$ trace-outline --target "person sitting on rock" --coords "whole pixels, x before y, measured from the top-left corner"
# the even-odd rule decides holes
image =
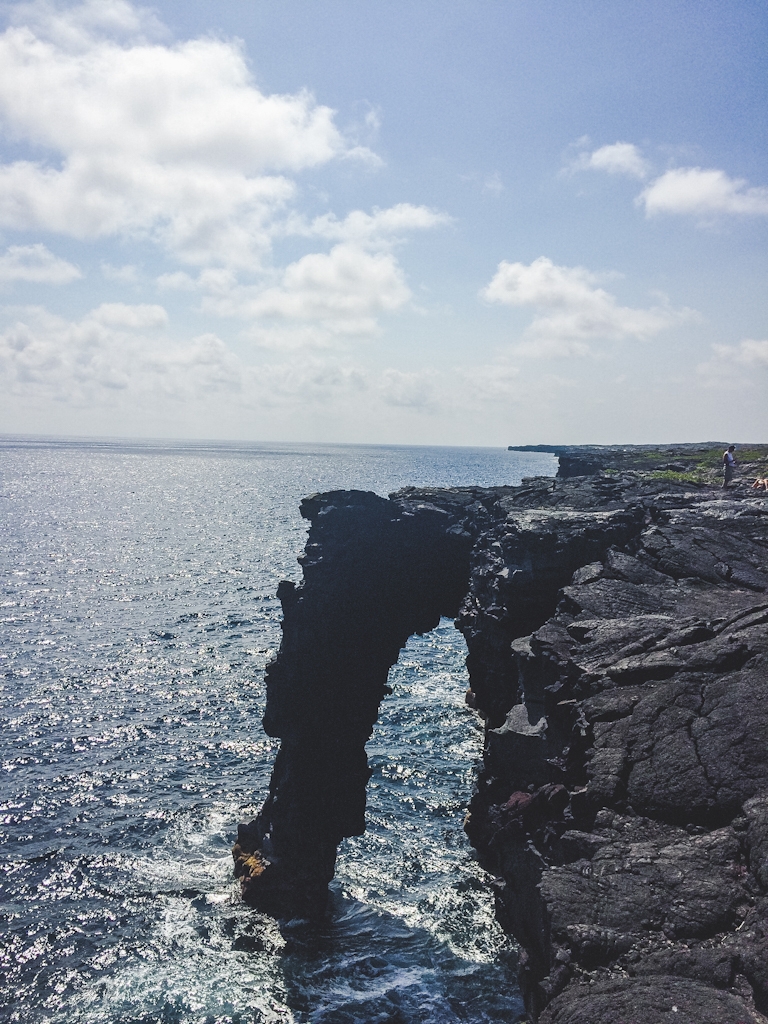
[[[760,490],[764,490],[768,491],[768,477],[764,478],[756,478],[752,486],[753,489]]]
[[[735,474],[736,461],[734,453],[735,451],[735,445],[730,445],[723,454],[723,465],[724,479],[722,487],[726,489],[733,478]]]

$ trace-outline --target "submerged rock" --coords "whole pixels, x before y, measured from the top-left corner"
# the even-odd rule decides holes
[[[265,729],[282,740],[267,800],[255,821],[241,827],[234,857],[246,900],[273,914],[308,916],[322,912],[340,838],[363,831],[368,768],[365,751],[391,667],[410,634],[434,628],[441,615],[453,615],[467,642],[471,703],[487,720],[485,756],[465,828],[485,867],[495,876],[498,918],[521,945],[521,979],[530,1017],[557,1024],[609,1021],[766,1021],[768,1003],[768,502],[742,484],[727,494],[670,478],[696,449],[664,450],[664,471],[624,470],[614,449],[609,473],[570,477],[579,454],[570,449],[565,477],[525,481],[520,488],[402,490],[388,500],[360,492],[336,492],[307,499],[301,510],[311,522],[300,587],[282,583],[283,643],[269,671]]]

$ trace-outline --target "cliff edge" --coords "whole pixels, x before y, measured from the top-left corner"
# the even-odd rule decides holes
[[[466,831],[495,884],[499,919],[520,945],[520,975],[529,1015],[545,1024],[632,1024],[650,1020],[706,1024],[768,1021],[768,495],[741,479],[729,492],[697,479],[682,454],[670,449],[648,469],[620,458],[612,448],[609,465],[582,465],[585,475],[537,479],[509,488],[407,489],[385,499],[361,492],[335,492],[306,499],[301,511],[311,521],[301,585],[282,584],[283,644],[268,673],[267,732],[282,739],[267,800],[256,820],[240,827],[234,858],[246,900],[276,915],[321,913],[340,838],[363,830],[367,768],[365,746],[386,690],[387,673],[409,635],[431,629],[442,615],[453,615],[467,642],[471,702],[487,721],[484,761],[467,817]]]

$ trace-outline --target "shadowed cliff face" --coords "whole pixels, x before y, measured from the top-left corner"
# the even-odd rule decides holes
[[[387,500],[362,492],[335,492],[305,500],[301,511],[311,522],[300,587],[281,583],[284,623],[281,650],[268,671],[267,732],[282,738],[268,797],[256,821],[241,827],[234,857],[246,900],[279,916],[320,914],[341,838],[363,831],[368,767],[364,748],[387,690],[387,675],[409,635],[434,628],[442,614],[454,616],[467,641],[471,702],[487,720],[484,762],[466,828],[484,866],[496,877],[498,918],[521,945],[521,980],[531,1016],[555,1024],[658,1020],[707,1024],[766,1021],[768,1009],[768,582],[768,502],[744,487],[728,494],[634,472],[526,482],[520,488],[402,491]]]
[[[265,731],[282,739],[266,801],[256,821],[240,827],[235,862],[246,900],[277,914],[313,915],[323,910],[338,848],[342,839],[365,831],[365,790],[369,777],[365,745],[377,720],[379,703],[388,691],[387,675],[410,635],[430,631],[444,615],[455,616],[468,585],[471,536],[459,526],[452,506],[443,509],[422,501],[391,502],[370,493],[340,490],[304,500],[300,511],[312,523],[302,563],[304,580],[299,587],[283,582],[278,592],[284,609],[283,637],[278,658],[268,669]]]

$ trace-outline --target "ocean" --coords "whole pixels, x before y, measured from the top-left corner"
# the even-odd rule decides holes
[[[516,484],[523,476],[555,474],[553,456],[482,448],[74,440],[0,437],[1,704],[0,847],[0,1020],[22,1024],[183,1024],[507,1022],[522,1018],[514,947],[495,922],[488,878],[477,864],[461,827],[482,747],[482,724],[466,704],[465,642],[448,619],[426,636],[411,638],[389,678],[394,693],[386,699],[368,749],[371,766],[366,833],[342,844],[328,919],[322,926],[277,922],[242,905],[230,858],[238,821],[252,819],[265,796],[277,742],[263,734],[264,668],[279,646],[281,609],[274,595],[280,579],[301,580],[298,562],[308,528],[297,512],[302,495],[340,487],[388,493],[405,485]]]

